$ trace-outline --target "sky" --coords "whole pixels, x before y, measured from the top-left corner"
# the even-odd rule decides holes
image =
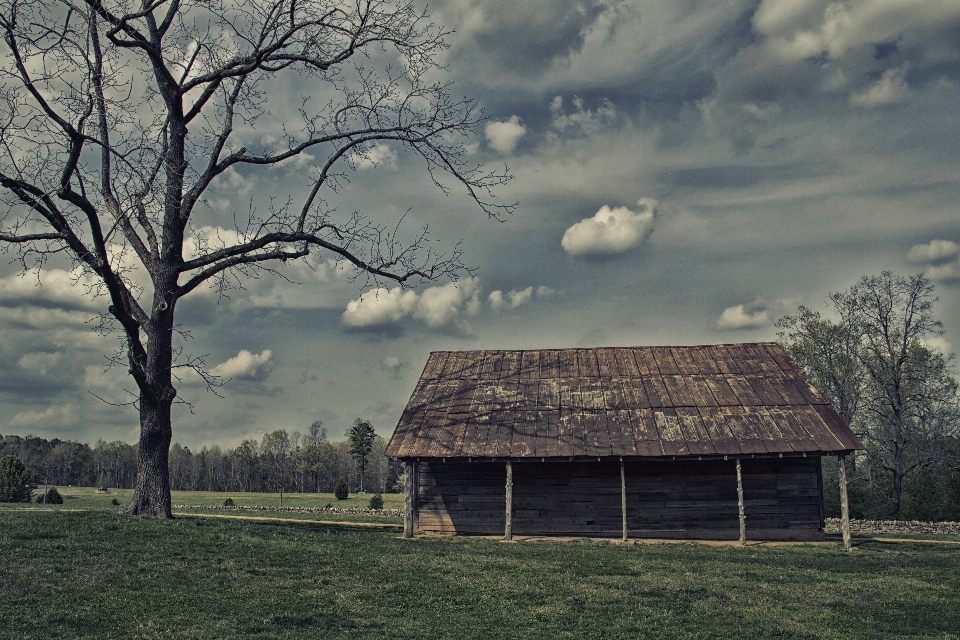
[[[432,185],[422,163],[400,146],[379,145],[357,161],[339,192],[325,196],[341,211],[358,210],[406,235],[427,224],[435,251],[448,252],[462,239],[464,262],[476,270],[454,282],[426,282],[405,290],[372,286],[322,253],[282,268],[283,276],[247,280],[225,300],[201,288],[180,303],[176,318],[190,334],[183,355],[204,356],[213,372],[229,380],[217,397],[188,375],[176,386],[189,405],[175,407],[173,440],[194,448],[215,444],[231,447],[275,429],[304,432],[318,419],[338,439],[357,416],[371,421],[379,434],[389,438],[431,351],[704,344],[775,340],[775,321],[803,305],[828,314],[827,296],[886,269],[905,276],[923,272],[934,282],[945,333],[929,343],[947,354],[960,349],[960,4],[953,0],[809,0],[623,1],[441,0],[428,7],[432,20],[454,30],[442,59],[455,94],[477,99],[487,118],[465,145],[471,161],[509,167],[515,179],[496,193],[499,202],[520,204],[504,221],[492,220],[456,188],[448,196]],[[105,367],[117,338],[98,335],[93,319],[106,302],[86,296],[66,264],[24,275],[5,260],[0,263],[0,433],[78,440],[137,441],[139,426],[130,398],[133,382],[122,369]],[[256,198],[303,194],[304,162],[269,173],[230,172],[212,185],[209,210],[221,217],[210,233]],[[308,96],[313,88],[305,81],[288,93]],[[278,121],[298,100],[275,106]],[[282,130],[276,121],[260,128],[265,136]]]

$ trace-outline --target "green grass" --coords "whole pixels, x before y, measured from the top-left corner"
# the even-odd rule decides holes
[[[83,500],[80,496],[59,508],[27,509],[5,506],[0,513],[0,638],[14,638],[622,638],[957,638],[960,627],[960,553],[954,545],[863,542],[851,553],[832,546],[710,546],[694,544],[620,545],[607,543],[542,541],[511,544],[476,538],[400,538],[398,532],[298,521],[252,521],[186,516],[168,522],[121,516],[112,509],[68,510]]]
[[[222,505],[227,497],[232,498],[236,506],[257,506],[280,507],[280,493],[210,492],[173,491],[171,497],[174,505]],[[118,509],[111,503],[114,498],[123,506],[129,502],[132,494],[132,489],[110,489],[108,493],[100,493],[97,489],[88,487],[58,487],[58,490],[65,499],[64,508],[105,509]],[[368,508],[373,492],[360,496],[351,493],[347,500],[338,501],[333,494],[301,493],[285,493],[283,495],[283,507],[297,507],[322,508],[329,504],[338,508]],[[402,509],[404,505],[404,496],[400,494],[383,494],[384,507],[388,509]],[[33,493],[41,493],[45,487],[41,487]]]

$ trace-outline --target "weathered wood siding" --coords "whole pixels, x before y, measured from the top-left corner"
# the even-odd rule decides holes
[[[739,535],[735,468],[734,461],[687,461],[626,462],[628,532],[631,537],[718,539],[737,539]],[[569,535],[618,538],[622,532],[619,462],[514,462],[513,469],[513,535]],[[743,472],[748,539],[822,540],[822,493],[819,481],[819,457],[774,459],[743,459]],[[505,520],[505,464],[501,462],[450,462],[421,462],[419,490],[420,507],[418,528],[420,532],[503,535]]]

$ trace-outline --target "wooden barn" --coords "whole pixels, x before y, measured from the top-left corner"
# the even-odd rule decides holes
[[[492,535],[622,537],[764,540],[823,540],[822,455],[846,455],[864,446],[776,343],[730,345],[506,351],[432,352],[386,451],[407,465],[406,536],[419,532]],[[841,482],[843,505],[846,512],[845,477]]]

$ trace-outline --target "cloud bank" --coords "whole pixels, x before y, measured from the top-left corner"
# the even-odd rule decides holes
[[[568,228],[562,237],[561,244],[565,252],[572,256],[598,256],[619,254],[639,246],[651,234],[656,214],[657,201],[649,198],[638,200],[639,210],[634,211],[626,207],[611,208],[605,204],[592,218],[586,218]]]
[[[459,324],[462,315],[476,315],[480,306],[479,299],[480,289],[479,282],[475,277],[428,288],[420,294],[411,290],[379,288],[365,293],[358,299],[350,301],[340,319],[345,326],[356,329],[375,329],[397,324],[409,318],[423,321],[429,328],[436,329],[454,325],[465,331],[469,325]]]

